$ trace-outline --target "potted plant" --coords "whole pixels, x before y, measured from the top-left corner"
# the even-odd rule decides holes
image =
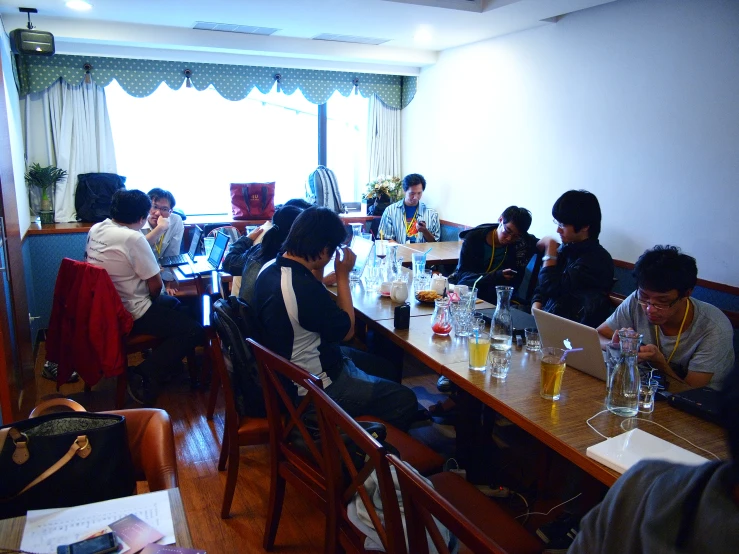
[[[41,167],[39,163],[34,163],[28,169],[25,175],[26,182],[29,187],[29,193],[31,206],[35,214],[40,217],[41,223],[54,223],[54,200],[56,183],[67,178],[67,171],[61,169],[54,166]]]
[[[403,193],[401,181],[400,177],[381,176],[366,185],[366,190],[362,197],[367,203],[367,215],[381,215],[385,208],[391,204],[403,198]]]

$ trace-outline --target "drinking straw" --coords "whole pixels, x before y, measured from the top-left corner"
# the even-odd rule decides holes
[[[479,280],[483,278],[484,275],[481,275],[481,276],[477,278],[472,287],[471,292],[472,293],[476,290],[476,286]],[[475,294],[470,294],[468,302],[468,309],[472,308],[473,299],[474,295]]]
[[[565,363],[566,357],[569,353],[581,351],[585,350],[582,348],[572,348],[574,349],[570,349],[564,350],[563,354],[559,361],[560,364]]]
[[[425,260],[426,255],[434,248],[432,247],[431,246],[428,250],[423,253],[424,257]]]

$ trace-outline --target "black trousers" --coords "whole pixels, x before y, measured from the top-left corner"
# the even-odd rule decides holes
[[[201,325],[188,315],[179,301],[175,298],[162,293],[152,304],[145,314],[134,322],[132,334],[148,334],[164,339],[163,343],[155,349],[147,359],[135,368],[136,372],[145,377],[160,381],[176,364],[180,363],[183,357],[195,347],[205,344],[205,333]]]

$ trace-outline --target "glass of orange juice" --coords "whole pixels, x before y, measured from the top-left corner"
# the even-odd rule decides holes
[[[563,360],[564,350],[559,348],[547,347],[542,349],[540,394],[542,398],[555,401],[560,398],[562,380],[566,364]]]
[[[473,320],[473,326],[471,334],[467,339],[468,343],[469,364],[468,366],[470,370],[485,371],[487,368],[487,361],[490,348],[490,334],[485,332],[485,321],[481,318]]]

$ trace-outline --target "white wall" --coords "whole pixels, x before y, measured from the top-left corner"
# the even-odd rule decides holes
[[[517,203],[530,209],[535,217],[531,230],[538,236],[555,233],[550,206],[564,190],[585,188],[598,195],[604,215],[601,241],[616,259],[634,262],[643,250],[658,243],[676,244],[697,258],[701,278],[739,286],[739,250],[735,246],[739,231],[739,192],[739,2],[735,0],[621,0],[566,16],[556,24],[443,52],[437,64],[421,73],[416,97],[403,112],[402,155],[404,172],[422,172],[429,182],[424,201],[438,208],[443,219],[472,225],[495,220],[506,206]]]
[[[8,115],[8,125],[16,193],[16,198],[19,220],[20,234],[22,238],[29,227],[31,218],[27,188],[25,182],[25,159],[18,91],[15,85],[15,80],[12,69],[12,64],[9,40],[7,34],[0,27],[0,53],[2,60],[3,79],[5,84],[4,91]]]

